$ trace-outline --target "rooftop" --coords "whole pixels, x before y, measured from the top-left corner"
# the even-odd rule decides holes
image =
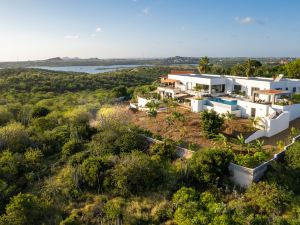
[[[227,75],[209,74],[204,74],[186,73],[182,73],[185,71],[170,71],[172,72],[168,75],[177,75],[189,77],[204,78],[210,79],[225,78],[241,79],[250,80],[260,81],[271,82],[290,81],[300,81],[299,79],[294,79],[282,78],[278,80],[274,80],[273,78],[261,77],[248,77],[250,78],[239,76]]]

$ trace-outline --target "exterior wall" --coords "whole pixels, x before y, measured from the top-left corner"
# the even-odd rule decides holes
[[[253,169],[248,168],[232,163],[229,164],[230,178],[234,184],[244,187],[250,186],[253,181]]]
[[[289,120],[291,121],[300,117],[300,104],[294,104],[292,105],[281,106],[279,105],[272,105],[273,108],[284,111],[288,111],[290,113],[290,117]]]
[[[191,111],[194,112],[200,112],[204,110],[203,107],[205,100],[203,100],[191,99]]]
[[[240,85],[242,86],[242,90],[240,91],[245,91],[247,97],[251,97],[252,93],[251,92],[252,88],[259,88],[260,90],[269,89],[270,89],[270,81],[255,80],[247,79],[239,79],[231,78],[232,80],[232,85]],[[263,99],[268,96],[259,96],[260,99],[268,100],[267,99]]]
[[[293,88],[296,88],[296,92],[300,92],[300,81],[296,79],[291,79],[287,80],[283,80],[278,82],[272,82],[271,87],[273,89],[280,88],[284,91],[286,91],[293,92]]]
[[[270,137],[283,131],[289,128],[290,117],[290,113],[286,111],[284,111],[284,112],[277,117],[278,118],[272,119],[267,119],[266,123],[267,125],[266,136],[269,137]]]
[[[251,97],[251,88],[259,88],[260,90],[271,89],[280,89],[286,91],[293,92],[293,88],[296,88],[296,92],[300,93],[300,80],[294,79],[283,79],[279,81],[276,81],[271,78],[261,78],[257,77],[256,79],[252,78],[246,79],[248,78],[243,77],[224,75],[226,76],[220,75],[202,74],[203,76],[196,74],[186,74],[182,75],[168,74],[168,78],[177,80],[182,81],[183,85],[178,84],[177,88],[178,87],[183,90],[183,91],[187,89],[187,83],[193,83],[193,86],[195,86],[197,82],[198,84],[211,85],[225,84],[225,93],[231,93],[234,89],[234,85],[241,85],[242,87],[241,91],[245,92],[247,97]],[[268,95],[261,95],[257,98],[268,101]]]
[[[145,98],[139,97],[138,98],[138,107],[145,107],[145,105],[149,102],[151,101]]]
[[[265,117],[269,115],[269,107],[270,106],[257,103],[250,102],[246,101],[238,100],[237,105],[238,103],[239,108],[241,111],[242,117],[250,117],[251,115],[251,108],[255,108],[256,109],[256,113],[255,116],[258,117]]]
[[[138,97],[138,102],[137,106],[140,107],[146,107],[146,105],[147,103],[152,101],[156,102],[160,102],[156,99],[149,99],[151,100],[142,97]]]

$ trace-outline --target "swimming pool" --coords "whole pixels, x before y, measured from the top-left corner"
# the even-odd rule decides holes
[[[217,102],[229,105],[237,105],[237,100],[227,100],[220,98],[216,97],[212,97],[212,98],[208,100],[212,101]]]

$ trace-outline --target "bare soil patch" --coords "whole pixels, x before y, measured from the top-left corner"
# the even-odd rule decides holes
[[[212,140],[210,140],[204,137],[201,129],[199,113],[193,113],[188,109],[181,107],[177,107],[175,111],[182,113],[185,118],[184,122],[177,121],[172,124],[168,123],[168,117],[171,117],[172,113],[174,110],[166,112],[161,112],[157,114],[156,118],[149,117],[146,112],[141,111],[133,112],[130,110],[127,112],[131,114],[132,122],[136,125],[144,129],[150,130],[153,134],[159,135],[165,138],[169,138],[175,141],[179,141],[182,147],[188,147],[189,144],[196,144],[198,148],[206,148],[218,145],[219,144]],[[229,121],[225,121],[224,129],[222,133],[226,136],[230,138],[236,137],[238,134],[242,134],[246,137],[254,132],[250,120],[241,118],[237,118]]]

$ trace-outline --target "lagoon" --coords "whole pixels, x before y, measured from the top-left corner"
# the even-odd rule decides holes
[[[71,66],[53,67],[49,67],[45,66],[39,67],[30,67],[33,68],[43,69],[55,71],[74,72],[86,73],[90,74],[94,74],[108,72],[115,71],[121,69],[132,68],[144,66],[148,66],[146,65],[113,65],[109,66]]]

